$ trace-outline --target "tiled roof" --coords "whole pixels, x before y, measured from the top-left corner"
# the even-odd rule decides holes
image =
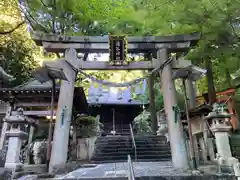
[[[39,81],[35,79],[32,79],[27,82],[18,86],[17,86],[12,89],[19,90],[47,90],[52,88],[52,83],[53,82],[49,81],[42,83]],[[59,88],[59,85],[57,85],[56,88]]]

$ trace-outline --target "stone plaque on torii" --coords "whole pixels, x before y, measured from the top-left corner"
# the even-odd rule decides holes
[[[56,61],[47,61],[43,62],[43,67],[49,69],[48,74],[51,69],[59,69],[65,74],[66,80],[62,80],[58,104],[57,115],[54,133],[53,144],[49,169],[50,173],[55,166],[66,164],[68,147],[70,123],[71,119],[73,96],[75,78],[78,70],[151,70],[158,68],[167,61],[170,53],[186,53],[190,47],[195,45],[201,36],[196,33],[185,35],[180,35],[156,37],[127,37],[124,42],[127,42],[127,53],[151,53],[155,54],[155,57],[146,61],[128,62],[118,58],[110,62],[106,62],[86,61],[85,58],[78,58],[77,53],[109,53],[109,36],[93,37],[78,37],[42,34],[33,33],[32,37],[39,46],[43,46],[47,52],[64,53],[64,57]],[[168,123],[168,129],[170,139],[173,167],[187,169],[188,167],[187,153],[183,134],[181,121],[174,121],[175,114],[171,108],[177,104],[176,99],[176,95],[174,82],[172,78],[172,70],[186,67],[192,64],[191,62],[186,60],[180,60],[176,58],[170,63],[165,66],[161,71],[161,81],[163,92],[164,102],[164,107],[166,111]],[[120,37],[120,46],[118,42],[118,50],[125,46]],[[121,53],[110,56],[113,57],[124,55],[125,50],[122,55]],[[62,118],[63,108],[64,110],[64,119],[62,124]],[[112,47],[116,48],[116,44]],[[111,43],[117,43],[117,41]]]

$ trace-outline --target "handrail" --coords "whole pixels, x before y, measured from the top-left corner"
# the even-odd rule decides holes
[[[132,126],[133,125],[129,124],[130,128],[130,130],[132,141],[134,147],[135,155],[135,163],[137,160],[137,151],[136,144],[133,132]]]
[[[133,167],[131,159],[131,157],[132,156],[128,155],[128,172],[129,172],[128,176],[128,180],[135,180],[135,176]]]

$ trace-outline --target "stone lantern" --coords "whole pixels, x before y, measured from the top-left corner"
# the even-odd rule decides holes
[[[23,114],[23,110],[24,109],[20,108],[16,110],[18,111],[13,111],[10,116],[5,117],[5,119],[4,121],[10,125],[10,131],[9,129],[6,133],[6,138],[8,138],[8,147],[5,164],[5,168],[15,169],[16,168],[22,165],[21,161],[20,160],[20,153],[22,142],[23,140],[27,140],[28,136],[29,135],[25,132],[23,127],[27,124],[31,124],[31,122],[28,122],[24,116]]]
[[[216,158],[220,167],[223,166],[233,167],[233,169],[235,173],[235,175],[240,175],[239,166],[239,160],[233,157],[232,156],[229,140],[229,133],[232,128],[232,127],[229,121],[231,116],[231,115],[227,113],[222,110],[219,111],[219,107],[215,105],[213,109],[213,112],[210,112],[208,116],[205,118],[208,122],[210,125],[210,129],[211,131],[215,137],[215,141],[217,149],[217,153]]]

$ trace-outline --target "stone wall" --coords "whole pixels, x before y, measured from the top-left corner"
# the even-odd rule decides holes
[[[0,114],[4,114],[4,116],[7,110],[7,104],[2,101],[0,101]]]
[[[77,146],[71,147],[71,152],[69,161],[73,161],[77,160],[73,157],[75,157],[80,161],[87,161],[91,159],[95,146],[95,142],[97,138],[98,137],[93,137],[89,138],[83,138],[77,139]],[[33,159],[35,164],[42,164],[46,162],[46,158],[47,142],[46,140],[37,140],[39,141],[35,141],[32,149]]]
[[[7,109],[7,104],[2,101],[0,101],[0,122],[2,122],[2,120],[5,116]]]

